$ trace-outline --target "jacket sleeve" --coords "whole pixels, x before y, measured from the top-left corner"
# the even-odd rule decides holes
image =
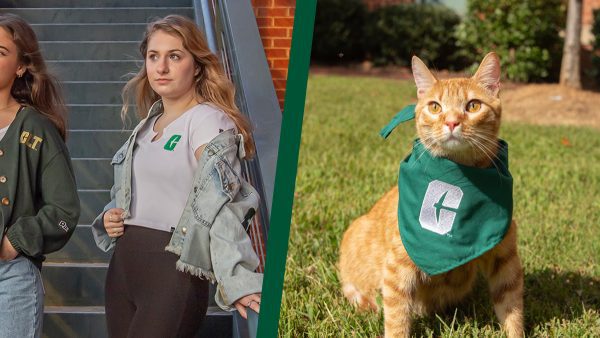
[[[111,201],[105,206],[102,212],[96,218],[92,223],[91,227],[93,236],[96,244],[102,251],[106,252],[113,248],[116,242],[117,238],[109,237],[103,223],[104,214],[108,209],[116,208],[115,189],[114,184],[110,192]]]
[[[215,218],[210,230],[210,248],[213,270],[218,283],[215,299],[220,308],[231,311],[236,309],[232,305],[235,301],[244,296],[255,293],[260,293],[262,289],[263,274],[255,272],[259,264],[259,260],[253,248],[252,243],[242,224],[246,218],[250,209],[256,210],[258,206],[258,194],[246,181],[242,179],[229,168],[224,172],[220,171],[220,175],[234,175],[241,182],[240,189],[229,202],[225,203]]]
[[[42,170],[40,182],[40,206],[36,215],[21,217],[13,224],[9,228],[6,236],[14,248],[20,253],[33,257],[44,255],[58,250],[64,246],[76,228],[80,213],[80,205],[75,180],[68,153],[63,150],[54,155]]]
[[[93,236],[96,244],[102,251],[106,252],[113,248],[118,238],[109,237],[104,226],[103,218],[106,211],[117,207],[116,198],[117,191],[120,191],[121,177],[116,166],[122,165],[125,158],[130,140],[127,140],[116,152],[111,161],[111,166],[113,166],[113,174],[114,183],[110,191],[110,202],[104,207],[102,212],[96,217],[91,226]]]

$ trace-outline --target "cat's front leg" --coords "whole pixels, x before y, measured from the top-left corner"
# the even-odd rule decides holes
[[[516,338],[523,337],[524,333],[523,320],[523,307],[524,275],[520,259],[517,252],[516,233],[516,224],[513,222],[509,231],[500,245],[491,262],[492,263],[487,272],[488,281],[495,312],[509,338]]]
[[[418,271],[412,262],[406,257],[406,253],[398,252],[403,250],[396,248],[389,251],[384,265],[382,289],[384,314],[384,320],[385,338],[397,338],[410,337],[410,333],[412,320],[414,299],[416,292]]]

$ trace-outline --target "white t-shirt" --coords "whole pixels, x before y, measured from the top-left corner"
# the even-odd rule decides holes
[[[125,220],[125,224],[136,225],[165,231],[169,231],[176,226],[182,214],[192,186],[193,177],[198,163],[195,157],[194,153],[197,148],[208,143],[222,131],[235,128],[233,121],[222,111],[209,104],[199,104],[184,113],[164,128],[162,136],[153,142],[152,139],[158,134],[152,129],[159,115],[152,118],[138,134],[136,140],[136,148],[133,153],[131,217]]]
[[[5,127],[0,129],[0,142],[3,139],[6,134],[7,131],[10,126],[10,124]]]

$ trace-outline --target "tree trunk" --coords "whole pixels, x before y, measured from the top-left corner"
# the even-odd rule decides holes
[[[560,84],[579,89],[581,88],[580,69],[580,56],[581,40],[582,18],[582,0],[569,0],[568,5],[567,23],[561,68],[560,79]]]

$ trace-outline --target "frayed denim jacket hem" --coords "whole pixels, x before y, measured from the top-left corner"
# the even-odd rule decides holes
[[[259,199],[257,191],[241,176],[241,160],[245,155],[242,135],[231,129],[221,133],[208,143],[200,157],[186,205],[169,243],[165,250],[178,255],[179,259],[176,264],[176,269],[217,283],[216,302],[223,310],[234,311],[233,302],[246,295],[261,292],[263,274],[254,272],[260,263],[242,223],[247,223],[258,208]],[[151,108],[147,118],[138,124],[127,141],[116,153],[111,162],[114,168],[114,185],[111,189],[111,200],[92,224],[92,230],[97,246],[106,252],[113,247],[118,239],[109,237],[103,225],[103,213],[112,208],[121,208],[125,210],[124,219],[129,216],[131,197],[131,167],[133,150],[137,133],[150,118],[162,112],[162,102],[158,101]]]

